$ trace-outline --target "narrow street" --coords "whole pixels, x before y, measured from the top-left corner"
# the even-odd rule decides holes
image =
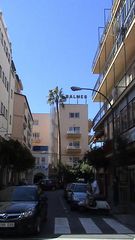
[[[55,191],[49,191],[47,192],[48,200],[48,221],[43,224],[42,231],[40,235],[40,237],[45,237],[45,239],[48,237],[55,237],[63,235],[74,234],[79,236],[83,235],[92,234],[126,234],[133,234],[135,231],[130,225],[127,226],[123,224],[114,216],[110,214],[111,215],[103,215],[96,213],[91,213],[87,211],[83,212],[76,211],[72,211],[70,210],[70,206],[66,201],[63,196],[63,190],[57,190]]]

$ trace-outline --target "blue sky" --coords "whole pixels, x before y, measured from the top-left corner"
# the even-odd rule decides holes
[[[98,27],[104,26],[104,9],[110,8],[112,0],[31,0],[0,0],[0,9],[3,13],[4,21],[7,27],[10,40],[12,44],[13,56],[17,72],[23,83],[24,88],[23,92],[27,97],[32,113],[46,113],[50,111],[50,107],[47,103],[47,98],[49,90],[54,88],[57,86],[63,89],[63,94],[75,94],[70,89],[71,86],[89,87],[93,88],[98,76],[92,74],[91,66],[98,44]],[[75,93],[78,94],[87,94],[89,107],[89,118],[93,118],[99,109],[99,104],[93,103],[91,97],[91,92],[82,91]]]

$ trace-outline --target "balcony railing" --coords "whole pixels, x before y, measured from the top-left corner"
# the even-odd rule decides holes
[[[111,13],[110,11],[110,15],[109,15],[105,25],[104,28],[102,35],[100,39],[99,44],[96,51],[92,64],[92,70],[94,68],[96,61],[100,51],[102,45],[105,37],[106,35],[107,30],[108,30],[111,19]]]
[[[35,143],[40,143],[41,141],[41,139],[37,138],[33,138],[32,141],[33,145]]]
[[[99,87],[102,83],[105,75],[108,69],[108,67],[109,67],[111,63],[114,58],[114,57],[116,54],[116,53],[118,50],[122,42],[123,37],[121,33],[120,33],[115,43],[109,56],[105,64],[104,70],[102,74],[100,74],[94,87],[94,90],[97,90],[98,90]],[[93,90],[92,94],[92,98],[94,98],[96,94],[96,92],[94,91]]]
[[[125,86],[121,84],[123,79],[124,78],[122,78],[118,85],[118,86],[115,87],[114,91],[114,95],[112,99],[112,100],[109,101],[112,102],[113,105],[115,102],[120,96],[127,88],[130,84],[130,83],[134,83],[135,82],[135,78],[131,79],[133,80],[129,82],[127,80],[127,85],[125,85]],[[109,104],[105,102],[101,108],[98,112],[97,114],[93,120],[93,127],[96,126],[97,123],[99,122],[109,109],[111,107],[108,105]],[[128,75],[125,77],[128,78]]]
[[[67,152],[78,153],[82,152],[81,151],[81,147],[79,146],[67,146]]]
[[[121,24],[121,28],[119,25],[120,28],[119,33],[113,47],[111,52],[105,64],[104,70],[102,74],[100,74],[94,87],[95,90],[98,90],[99,86],[100,86],[107,71],[109,66],[110,66],[111,63],[114,58],[114,57],[118,51],[119,48],[123,40],[123,39],[131,24],[132,23],[135,16],[135,1],[134,1],[131,6],[128,12],[128,13],[125,18]],[[96,94],[96,93],[97,92],[93,91],[92,95],[93,99],[94,97]],[[122,19],[121,15],[118,17]]]
[[[80,137],[81,135],[82,134],[78,131],[67,131],[67,137]]]

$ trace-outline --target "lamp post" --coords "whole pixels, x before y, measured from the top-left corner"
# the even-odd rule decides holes
[[[78,91],[85,90],[94,91],[98,93],[104,97],[106,99],[109,104],[112,111],[113,111],[113,109],[112,105],[110,101],[104,94],[97,90],[90,88],[86,88],[73,86],[71,88],[72,91]]]
[[[112,134],[113,148],[113,156],[114,154],[114,149],[115,151],[114,144],[114,114],[113,107],[110,101],[104,94],[97,90],[90,88],[86,88],[82,87],[72,86],[71,89],[73,91],[79,91],[83,90],[94,91],[98,93],[106,99],[106,100],[109,104],[111,109],[112,117]]]
[[[116,172],[115,171],[115,159],[116,161],[115,156],[115,138],[114,123],[114,110],[112,105],[109,99],[101,92],[97,90],[90,88],[86,88],[82,87],[72,86],[71,89],[73,91],[79,91],[84,90],[93,91],[98,93],[103,97],[105,98],[108,103],[109,103],[112,115],[112,146],[113,162],[113,174],[115,177]],[[114,192],[113,194],[115,194]]]
[[[114,133],[114,114],[113,107],[109,99],[101,92],[92,88],[86,88],[82,87],[72,86],[71,89],[73,91],[79,91],[84,90],[93,91],[98,93],[103,97],[104,97],[109,104],[111,109],[112,117],[112,136],[113,150],[113,158],[115,155],[115,148]]]

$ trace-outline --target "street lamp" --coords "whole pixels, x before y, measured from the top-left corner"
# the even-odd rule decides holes
[[[112,115],[112,147],[113,161],[113,165],[114,167],[115,165],[115,139],[114,124],[114,110],[112,104],[108,98],[101,92],[97,90],[90,88],[86,88],[82,87],[72,86],[71,89],[73,91],[79,91],[84,90],[93,91],[98,93],[103,97],[105,98],[108,103],[109,103]],[[115,169],[113,166],[113,172],[114,176],[116,173],[115,174]]]
[[[113,113],[113,108],[111,102],[110,101],[104,94],[97,90],[90,88],[86,88],[74,86],[72,86],[71,89],[72,91],[76,91],[85,90],[94,91],[98,93],[104,97],[107,101],[109,104],[112,111]]]

